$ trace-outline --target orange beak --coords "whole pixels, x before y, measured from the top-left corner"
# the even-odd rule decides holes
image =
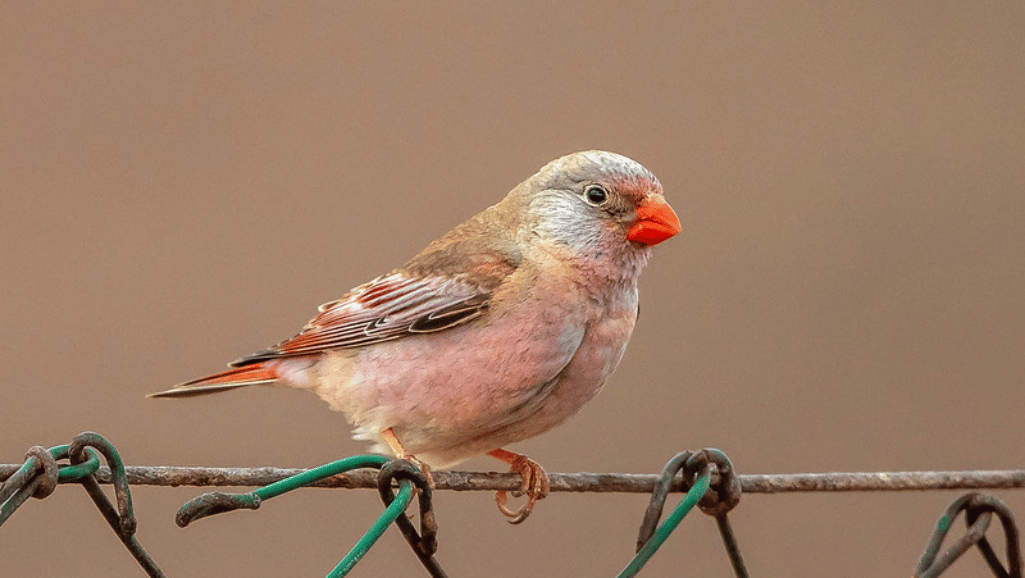
[[[626,236],[628,240],[651,246],[662,242],[674,236],[682,231],[682,226],[677,216],[669,204],[659,195],[653,195],[636,210],[636,219],[628,231]]]

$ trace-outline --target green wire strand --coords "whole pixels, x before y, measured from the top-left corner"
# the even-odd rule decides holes
[[[98,471],[100,465],[99,452],[87,446],[86,451],[88,457],[87,461],[77,465],[61,465],[59,469],[58,478],[58,482],[70,482],[77,481]],[[70,443],[49,448],[47,451],[57,460],[69,458],[69,453]]]
[[[58,475],[58,482],[64,483],[77,481],[96,472],[100,464],[99,454],[93,448],[86,448],[87,461],[77,465],[59,464]],[[23,487],[17,488],[10,486],[3,489],[7,490],[0,496],[0,525],[4,524],[10,517],[30,496]],[[38,466],[36,457],[29,457],[26,461],[11,477],[15,479],[29,475]],[[70,445],[66,444],[46,449],[55,460],[67,459]]]
[[[401,480],[398,492],[395,499],[385,510],[377,520],[331,572],[325,578],[340,578],[346,576],[352,569],[369,551],[388,528],[404,511],[412,499],[413,495],[413,483],[407,480]]]
[[[262,500],[269,499],[310,484],[333,475],[355,469],[366,468],[372,468],[379,469],[391,460],[382,456],[368,455],[357,455],[338,460],[281,480],[255,490],[250,494],[258,496]]]
[[[307,486],[328,477],[355,469],[368,468],[380,469],[392,460],[381,456],[367,455],[356,455],[332,462],[273,483],[244,494],[206,494],[185,504],[179,511],[179,525],[183,526],[203,517],[240,508],[257,509],[262,502],[299,488]],[[414,494],[414,483],[408,480],[400,480],[398,493],[393,501],[326,578],[340,578],[346,576],[386,531],[403,513],[411,501]],[[204,501],[204,497],[214,497],[213,501]]]
[[[700,476],[671,514],[658,528],[652,536],[637,553],[637,554],[616,578],[631,578],[637,575],[642,568],[650,559],[689,512],[707,492],[710,484],[710,475],[706,473]]]
[[[390,504],[361,538],[331,572],[326,578],[340,578],[346,576],[353,568],[369,551],[388,528],[405,510],[414,495],[412,482],[403,479],[399,485],[399,490],[394,501]],[[379,469],[391,460],[382,456],[366,455],[358,455],[335,461],[260,488],[250,493],[264,500],[269,499],[298,488],[303,487],[335,474],[362,468],[374,468]]]

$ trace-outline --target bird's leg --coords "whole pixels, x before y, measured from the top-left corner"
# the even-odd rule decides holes
[[[487,453],[490,456],[510,464],[510,472],[519,473],[523,480],[520,490],[512,492],[515,497],[526,494],[527,502],[517,511],[513,511],[506,506],[507,501],[506,490],[497,491],[495,497],[500,512],[508,518],[510,523],[517,524],[523,522],[529,515],[537,501],[546,498],[550,488],[547,474],[539,464],[523,455],[498,448]]]
[[[411,454],[407,453],[395,434],[391,427],[381,431],[380,435],[388,445],[392,451],[399,459],[403,459],[412,463],[424,473],[431,488],[435,488],[435,483],[429,466]]]

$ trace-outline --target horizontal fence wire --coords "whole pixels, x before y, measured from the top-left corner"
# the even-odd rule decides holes
[[[1025,470],[979,470],[971,471],[847,472],[784,474],[737,474],[743,493],[858,492],[1025,488]],[[251,487],[268,485],[309,470],[268,467],[246,468],[163,466],[125,466],[128,483],[132,485],[215,487]],[[548,473],[551,492],[652,493],[661,476],[655,474],[600,473]],[[439,471],[433,473],[436,490],[471,491],[518,490],[522,483],[520,474],[488,472]],[[377,489],[377,471],[355,471],[326,478],[310,485],[322,488]],[[0,481],[7,480],[22,464],[0,464]],[[110,484],[112,479],[109,467],[101,466],[95,475],[98,482]],[[687,491],[681,479],[676,479],[670,489],[673,493]]]
[[[165,577],[135,538],[136,526],[129,486],[258,486],[256,490],[241,494],[209,492],[191,500],[179,509],[175,522],[183,528],[196,519],[237,509],[258,509],[262,502],[301,487],[377,488],[387,509],[326,578],[344,578],[392,523],[396,523],[431,577],[447,576],[435,558],[438,530],[430,498],[434,490],[475,491],[516,491],[524,481],[519,473],[475,472],[435,472],[432,485],[427,475],[411,462],[376,456],[353,456],[311,469],[144,466],[125,466],[116,449],[99,434],[86,431],[64,446],[30,448],[23,464],[0,464],[0,526],[28,497],[45,498],[61,483],[81,483],[122,541],[151,578]],[[741,493],[841,492],[1004,489],[1025,488],[1025,470],[866,472],[738,475],[725,454],[711,447],[696,452],[682,451],[667,462],[660,475],[611,473],[549,473],[550,492],[623,492],[652,494],[638,534],[636,554],[616,578],[633,578],[694,506],[715,519],[736,577],[749,576],[727,513],[739,504]],[[934,578],[975,545],[997,578],[1022,578],[1022,559],[1017,527],[1009,510],[997,498],[970,492],[959,497],[942,516],[915,571],[916,578]],[[1005,533],[1006,566],[997,554],[985,534],[995,516]],[[962,511],[969,526],[968,532],[946,549],[941,548],[952,521]],[[420,532],[402,514],[413,497],[414,484],[418,489]],[[664,521],[662,515],[669,492],[688,492]],[[100,488],[101,482],[115,485],[116,508]],[[109,465],[100,467],[100,453]],[[71,466],[56,463],[70,458]]]

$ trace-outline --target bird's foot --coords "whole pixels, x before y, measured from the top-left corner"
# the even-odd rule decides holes
[[[507,494],[505,490],[497,491],[495,497],[498,508],[502,514],[506,516],[511,524],[518,524],[522,522],[528,517],[537,501],[544,499],[548,495],[550,488],[547,474],[539,464],[523,455],[501,449],[497,449],[487,453],[491,456],[510,464],[510,473],[520,473],[522,481],[520,489],[512,492],[513,497],[526,496],[527,502],[518,510],[512,510],[507,505]]]

